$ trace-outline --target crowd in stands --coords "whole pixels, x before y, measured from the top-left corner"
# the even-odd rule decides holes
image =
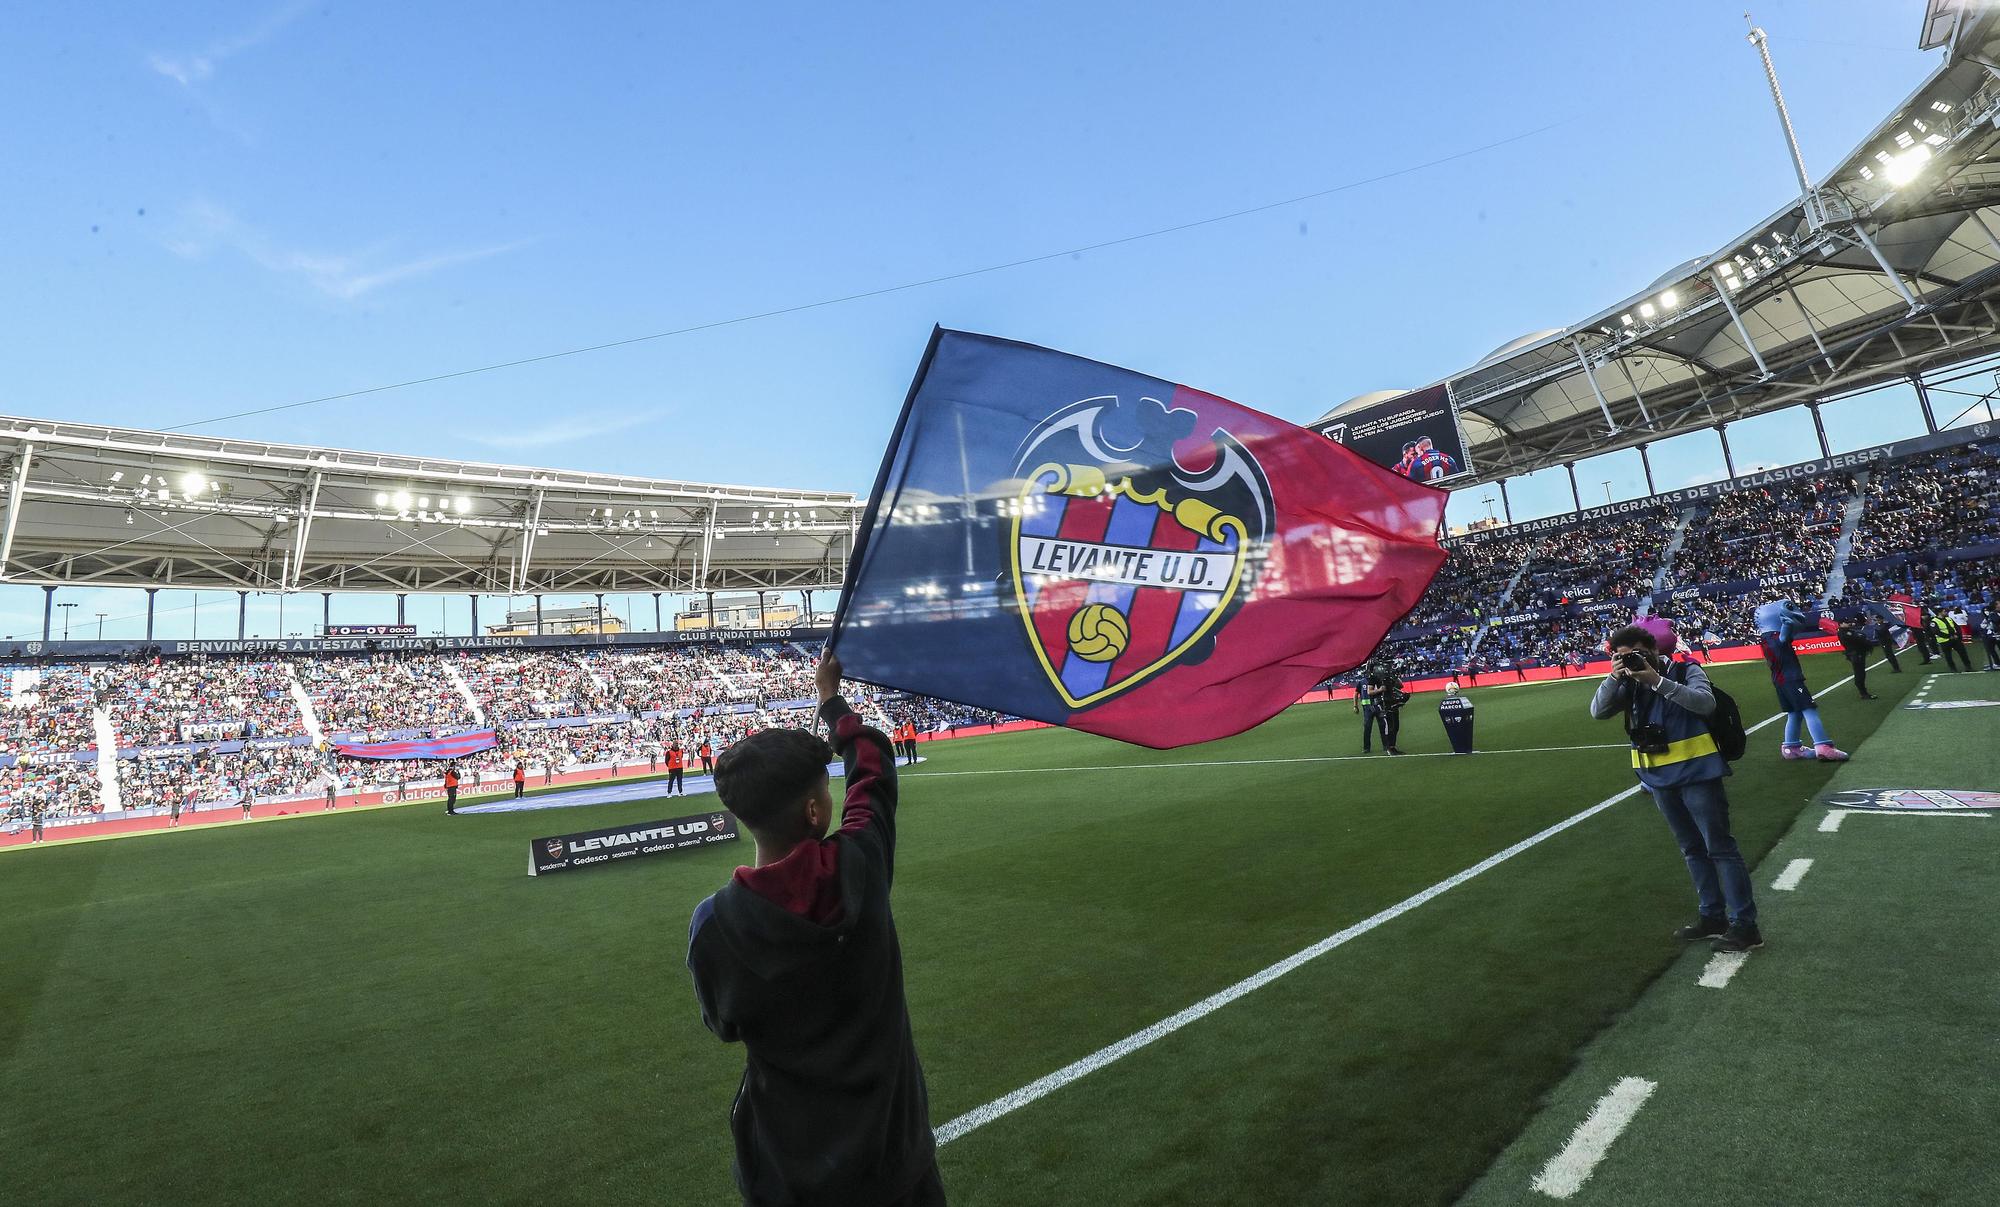
[[[437,655],[399,656],[385,653],[298,661],[296,669],[325,733],[367,733],[417,729],[433,736],[458,732],[474,726],[471,704],[459,686],[439,669]]]
[[[13,690],[4,707],[7,717],[4,753],[16,755],[94,750],[97,742],[93,712],[108,675],[103,668],[60,664],[28,669],[12,678]]]
[[[1854,561],[1866,562],[1926,548],[1962,547],[2000,541],[2000,457],[1990,447],[1974,446],[1932,453],[1872,472],[1867,489],[1867,505],[1851,556]]]
[[[1552,606],[1569,600],[1644,596],[1652,590],[1662,555],[1679,516],[1674,508],[1654,506],[1634,512],[1592,520],[1547,534],[1536,541],[1530,556],[1528,572],[1514,598],[1520,606]]]
[[[1403,623],[1412,626],[1428,626],[1463,617],[1481,618],[1496,604],[1522,563],[1522,551],[1516,543],[1502,540],[1474,541],[1458,544],[1424,596]]]
[[[1823,581],[1833,563],[1847,499],[1853,492],[1852,482],[1814,480],[1740,491],[1720,499],[1692,522],[1674,564],[1675,586],[1744,580],[1795,573],[1815,574]]]
[[[18,820],[32,807],[54,817],[98,810],[104,796],[97,766],[65,757],[97,749],[101,718],[124,751],[114,775],[124,808],[159,808],[317,793],[332,773],[346,789],[436,779],[439,764],[338,758],[307,736],[359,735],[360,740],[447,735],[485,724],[500,731],[497,748],[462,761],[468,783],[502,785],[519,761],[538,777],[586,766],[649,772],[675,742],[690,755],[705,742],[717,753],[759,728],[813,723],[815,642],[377,654],[279,660],[268,655],[150,658],[83,664],[39,661],[0,668],[0,752],[18,761],[0,768],[0,813]],[[1565,604],[1653,596],[1654,611],[1675,618],[1691,644],[1714,645],[1753,640],[1751,612],[1764,596],[1699,595],[1686,587],[1787,574],[1803,576],[1788,593],[1813,598],[1825,583],[1854,483],[1840,478],[1739,491],[1684,513],[1663,505],[1549,531],[1459,543],[1429,593],[1381,650],[1409,677],[1462,672],[1502,676],[1517,668],[1578,664],[1596,651],[1618,607],[1571,616]],[[1842,598],[1850,603],[1902,593],[1948,606],[2000,599],[2000,557],[1938,566],[1931,551],[2000,541],[2000,459],[1994,447],[1963,446],[1871,470]],[[856,708],[881,723],[948,731],[1012,720],[984,709],[856,687]],[[1654,594],[1665,550],[1684,518],[1688,529],[1670,568],[1673,590]],[[1519,612],[1530,618],[1497,626],[1494,617]],[[295,683],[313,710],[301,712]]]
[[[104,697],[122,747],[140,747],[241,736],[285,736],[304,733],[301,715],[290,691],[291,679],[286,664],[262,660],[199,656],[168,661],[154,656],[135,667],[126,666],[107,676]]]

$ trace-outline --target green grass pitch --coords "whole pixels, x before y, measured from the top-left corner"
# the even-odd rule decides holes
[[[7,1197],[22,1202],[732,1202],[726,1118],[743,1059],[700,1027],[683,963],[688,915],[750,852],[733,846],[530,880],[524,873],[530,837],[703,810],[712,796],[578,809],[446,818],[435,804],[257,822],[9,852],[0,865],[0,1111]],[[1128,1036],[1631,785],[1622,749],[1550,749],[1623,742],[1619,726],[1586,718],[1590,681],[1475,691],[1482,756],[1356,759],[1358,722],[1345,704],[1305,706],[1227,742],[1157,753],[1058,730],[934,744],[905,781],[895,901],[917,1041],[939,1124]],[[1593,1037],[1675,959],[1666,933],[1692,912],[1685,873],[1663,825],[1643,797],[1622,803],[1145,1048],[948,1144],[940,1158],[954,1204],[1446,1202],[1480,1176]],[[1731,783],[1739,837],[1754,864],[1831,776],[1826,766],[1779,762],[1767,728]],[[1878,703],[1839,688],[1822,702],[1838,740],[1862,742],[1915,677],[1880,676]],[[1752,721],[1773,711],[1761,665],[1718,669]],[[1407,710],[1403,744],[1420,755],[1446,750],[1432,695]],[[1838,659],[1814,658],[1807,673],[1821,687],[1846,674]]]

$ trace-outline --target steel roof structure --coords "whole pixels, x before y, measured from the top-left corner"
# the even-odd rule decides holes
[[[1475,475],[1453,485],[1501,479],[1792,406],[1875,388],[2000,351],[2000,13],[1984,6],[1933,3],[1923,31],[1926,44],[1944,47],[1944,62],[1822,181],[1813,185],[1800,167],[1802,195],[1724,246],[1669,269],[1643,291],[1564,328],[1524,335],[1446,380],[1461,418]],[[1380,391],[1335,407],[1320,422],[1385,396]]]
[[[862,505],[847,493],[697,483],[300,446],[0,416],[0,487],[5,493],[4,529],[0,531],[0,580],[13,583],[271,591],[527,594],[812,589],[839,586]]]

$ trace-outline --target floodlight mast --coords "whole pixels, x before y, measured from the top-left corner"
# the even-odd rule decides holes
[[[1764,30],[1754,24],[1746,11],[1743,18],[1751,25],[1748,40],[1757,50],[1761,60],[1800,187],[1804,213],[1809,229],[1816,231],[1824,225],[1825,217],[1819,194],[1810,181],[1788,112],[1768,46],[1768,39]]]

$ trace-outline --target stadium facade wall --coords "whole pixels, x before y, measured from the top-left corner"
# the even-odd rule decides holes
[[[571,634],[515,637],[324,638],[158,641],[24,641],[12,643],[0,652],[5,659],[47,657],[79,661],[122,658],[155,654],[165,657],[226,654],[303,655],[362,655],[387,652],[420,653],[478,652],[517,649],[625,648],[662,646],[736,645],[823,640],[832,630],[823,628],[711,630],[602,634]]]

